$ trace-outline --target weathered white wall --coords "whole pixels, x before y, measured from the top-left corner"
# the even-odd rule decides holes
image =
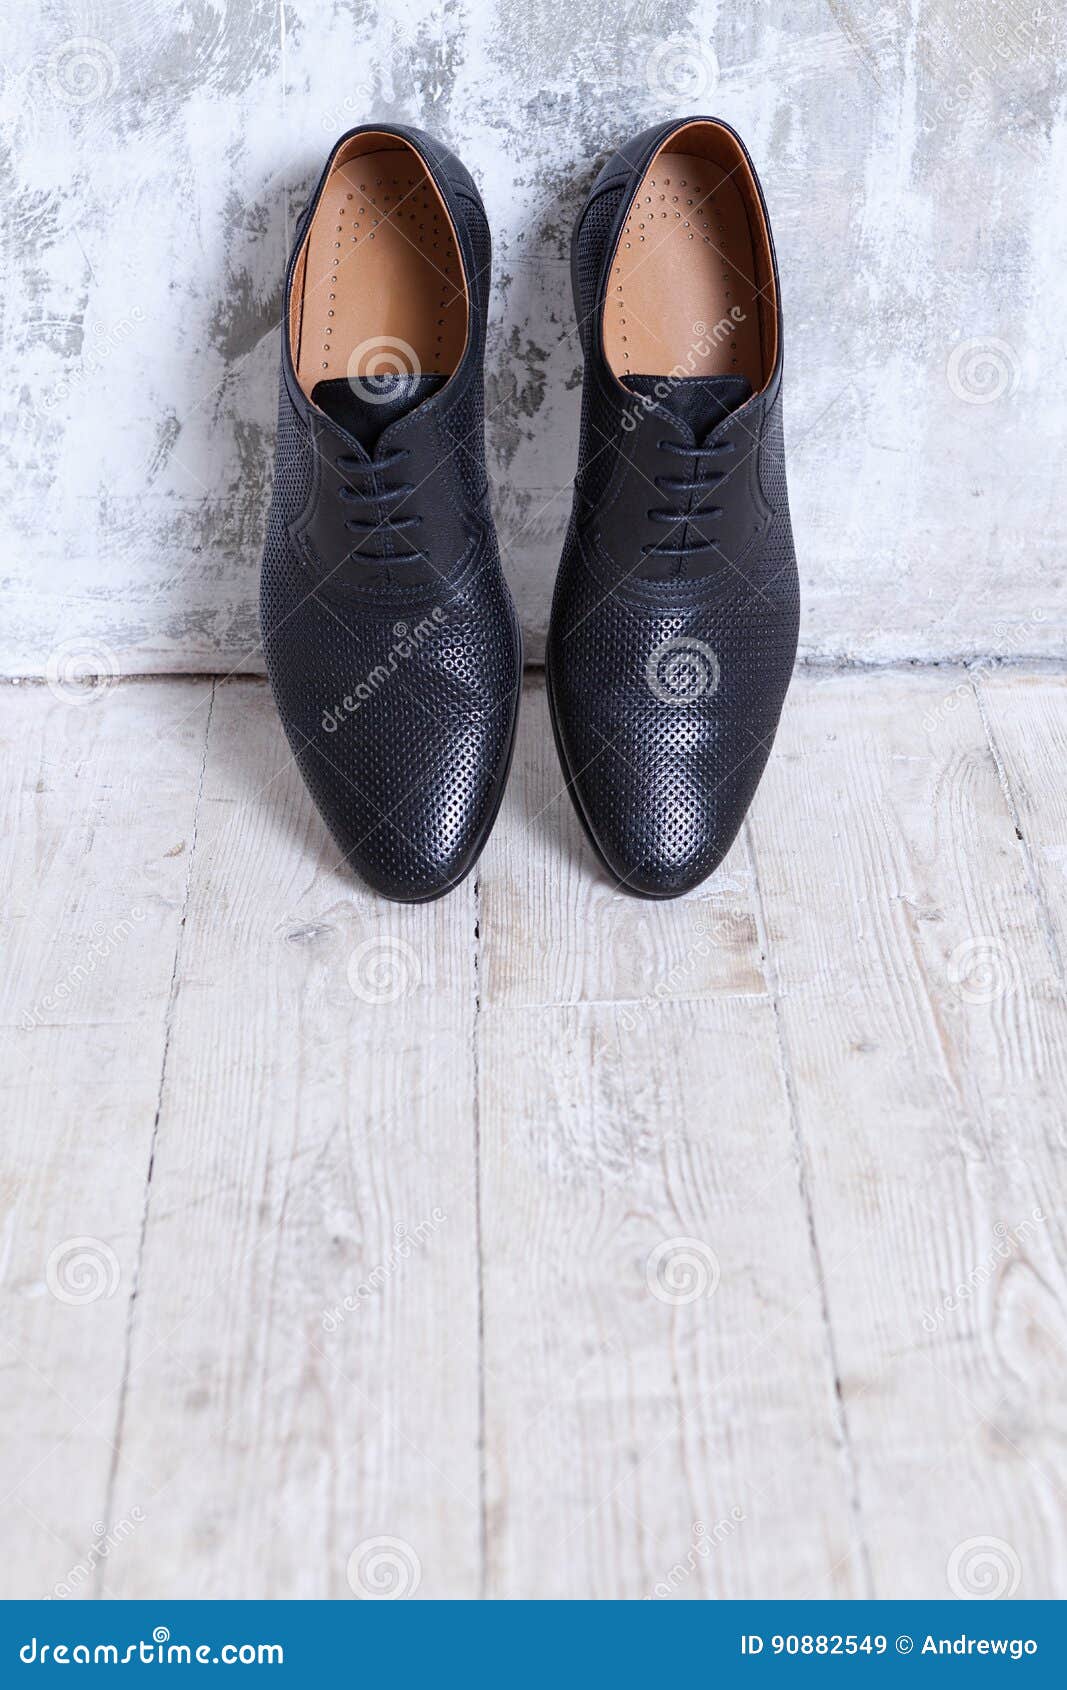
[[[494,300],[488,387],[490,464],[506,561],[537,657],[568,505],[577,434],[580,363],[566,268],[570,225],[600,159],[617,138],[668,114],[709,110],[741,129],[760,169],[775,223],[787,313],[787,424],[808,653],[883,658],[1057,651],[1065,604],[1063,497],[1067,130],[1063,10],[991,0],[772,0],[705,4],[552,0],[300,0],[186,0],[35,6],[4,0],[0,129],[4,160],[3,411],[0,664],[10,673],[39,673],[75,658],[128,670],[260,669],[255,611],[260,538],[271,476],[281,278],[294,217],[335,135],[368,118],[412,122],[440,133],[479,178],[495,235]]]

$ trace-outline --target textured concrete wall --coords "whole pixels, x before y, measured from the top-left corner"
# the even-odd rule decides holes
[[[581,368],[566,267],[570,226],[597,164],[617,138],[661,117],[697,110],[723,115],[744,133],[762,175],[776,230],[787,314],[787,425],[808,653],[878,658],[1057,651],[1066,600],[1062,483],[1065,235],[1064,11],[991,0],[821,0],[568,4],[566,0],[300,0],[187,0],[36,7],[6,0],[0,133],[4,158],[2,668],[32,674],[79,657],[128,670],[259,669],[255,601],[260,541],[271,476],[281,280],[294,218],[336,134],[371,117],[415,123],[440,133],[479,178],[495,236],[487,440],[502,544],[537,657],[574,471]]]

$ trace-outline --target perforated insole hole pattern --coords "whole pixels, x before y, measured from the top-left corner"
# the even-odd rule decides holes
[[[691,241],[698,235],[705,245],[720,248],[725,238],[722,222],[722,212],[714,204],[714,189],[696,206],[686,178],[663,177],[663,187],[657,191],[656,178],[649,178],[647,186],[650,191],[639,198],[623,233],[624,250],[632,250],[633,223],[639,207],[646,208],[637,223],[637,241],[642,244],[655,237],[657,210],[660,220],[678,219]],[[623,287],[620,281],[616,286],[618,308],[625,310]],[[736,338],[731,340],[731,366],[738,366]],[[619,336],[624,347],[628,347],[630,337],[624,331]],[[724,281],[730,281],[730,271],[724,267],[722,275]],[[626,318],[624,314],[619,320],[620,329],[626,330]],[[684,215],[686,209],[694,211],[692,220]],[[622,276],[622,266],[618,263],[615,267],[617,275]],[[725,297],[729,301],[733,294],[726,288]],[[629,350],[623,352],[623,358],[630,359]],[[711,240],[713,231],[717,236],[717,241]],[[675,185],[679,191],[671,193]]]
[[[452,229],[427,178],[407,165],[377,173],[381,158],[368,154],[339,168],[325,189],[319,208],[311,236],[304,297],[307,318],[301,374],[315,380],[375,372],[373,368],[350,372],[348,366],[353,350],[366,342],[403,340],[412,350],[416,369],[425,373],[450,373],[458,359],[466,328],[466,303],[460,262]],[[373,323],[360,306],[361,266],[375,262],[372,243],[384,241],[392,251],[381,259],[396,271],[408,270],[425,284],[404,319],[401,287],[390,289],[390,309],[400,317],[387,323]],[[318,369],[311,378],[312,347],[319,352]]]
[[[657,305],[668,315],[668,292],[679,293],[682,280],[677,245],[683,239],[714,254],[714,262],[701,265],[696,284],[706,283],[708,305],[723,324],[737,307],[743,315],[728,331],[719,330],[707,355],[696,354],[693,373],[746,374],[759,386],[757,295],[752,247],[741,200],[727,173],[706,161],[678,158],[669,173],[658,171],[644,180],[620,238],[611,280],[612,311],[605,326],[615,373],[669,373],[677,361],[694,360],[694,348],[674,344],[662,369],[649,369],[650,347],[664,332]],[[634,302],[634,293],[646,293],[641,311]],[[680,265],[692,271],[683,253]]]

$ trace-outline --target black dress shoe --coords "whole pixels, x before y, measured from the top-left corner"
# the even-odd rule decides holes
[[[767,760],[795,659],[799,600],[783,458],[781,399],[782,337],[777,271],[762,193],[745,149],[725,123],[693,118],[648,130],[611,158],[598,177],[576,226],[572,247],[572,279],[585,362],[580,452],[573,511],[554,597],[547,651],[549,693],[559,754],[578,813],[606,865],[628,889],[646,897],[672,897],[693,888],[715,869],[736,835]]]
[[[502,575],[487,494],[483,431],[483,360],[490,260],[489,232],[481,199],[467,170],[439,144],[417,130],[367,126],[339,140],[299,224],[286,282],[276,474],[262,571],[261,624],[271,686],[295,759],[343,856],[373,888],[392,898],[418,902],[445,893],[470,871],[490,831],[501,800],[514,741],[521,676],[521,643],[513,603]]]

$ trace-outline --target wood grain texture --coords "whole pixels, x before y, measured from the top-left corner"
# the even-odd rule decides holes
[[[86,1595],[89,1553],[99,1545],[98,1524],[104,1521],[131,1304],[135,1291],[145,1187],[186,892],[205,735],[208,686],[151,682],[113,688],[89,698],[39,686],[3,689],[0,707],[2,746],[4,965],[0,978],[4,1139],[0,1201],[3,1319],[0,1323],[0,1521],[9,1552],[0,1574],[4,1596]]]
[[[512,1006],[630,1001],[648,1007],[666,999],[699,999],[708,994],[746,996],[763,994],[764,985],[751,893],[751,879],[743,848],[731,852],[712,882],[678,903],[655,903],[621,896],[590,847],[569,800],[551,735],[543,677],[527,676],[512,774],[498,825],[490,841],[480,877],[483,948],[481,971],[485,1002]]]
[[[1062,1462],[1057,1430],[1065,1357],[1062,1117],[1067,1087],[1067,1012],[1053,977],[1020,847],[970,686],[937,675],[890,674],[801,681],[750,823],[757,877],[839,1371],[843,1409],[857,1468],[864,1555],[877,1596],[974,1594],[982,1568],[1023,1597],[1062,1594],[1065,1560]]]
[[[795,1595],[825,1577],[835,1595],[860,1593],[850,1550],[851,1504],[824,1324],[779,1062],[774,1014],[764,986],[750,876],[729,859],[720,888],[676,903],[654,904],[623,896],[607,884],[580,838],[550,739],[543,685],[531,686],[500,839],[487,852],[481,879],[482,932],[486,934],[480,1043],[489,1593],[503,1597]]]
[[[851,1549],[850,1496],[818,1291],[777,1063],[772,1013],[766,1002],[658,1004],[632,1025],[627,1005],[485,1011],[481,1036],[489,1589],[496,1596],[708,1598],[764,1592],[797,1597],[822,1580],[837,1596],[861,1593]]]
[[[3,689],[4,838],[3,1096],[0,1519],[18,1549],[0,1569],[3,1595],[350,1596],[400,1589],[423,1596],[936,1596],[989,1589],[1062,1597],[1067,1585],[1061,1415],[1067,1348],[1063,1235],[1067,1074],[1062,956],[1066,689],[1061,675],[854,672],[798,676],[748,827],[711,885],[672,905],[618,894],[597,868],[561,785],[540,681],[528,679],[513,778],[478,875],[442,903],[410,909],[373,899],[342,870],[292,764],[264,685],[126,682],[81,708],[46,687]]]
[[[478,1478],[478,1336],[473,1097],[474,885],[426,908],[393,906],[359,889],[340,863],[298,778],[265,687],[219,687],[212,724],[186,938],[156,1144],[113,1513],[125,1514],[140,1500],[148,1519],[110,1568],[122,1594],[350,1597],[346,1568],[357,1545],[390,1539],[360,1576],[400,1579],[424,1596],[470,1595],[476,1587],[480,1534]]]
[[[1061,985],[1067,984],[1067,783],[1067,683],[1061,673],[1028,674],[986,666],[975,671],[972,678],[1010,810],[1018,832],[1043,926],[1051,968]]]

